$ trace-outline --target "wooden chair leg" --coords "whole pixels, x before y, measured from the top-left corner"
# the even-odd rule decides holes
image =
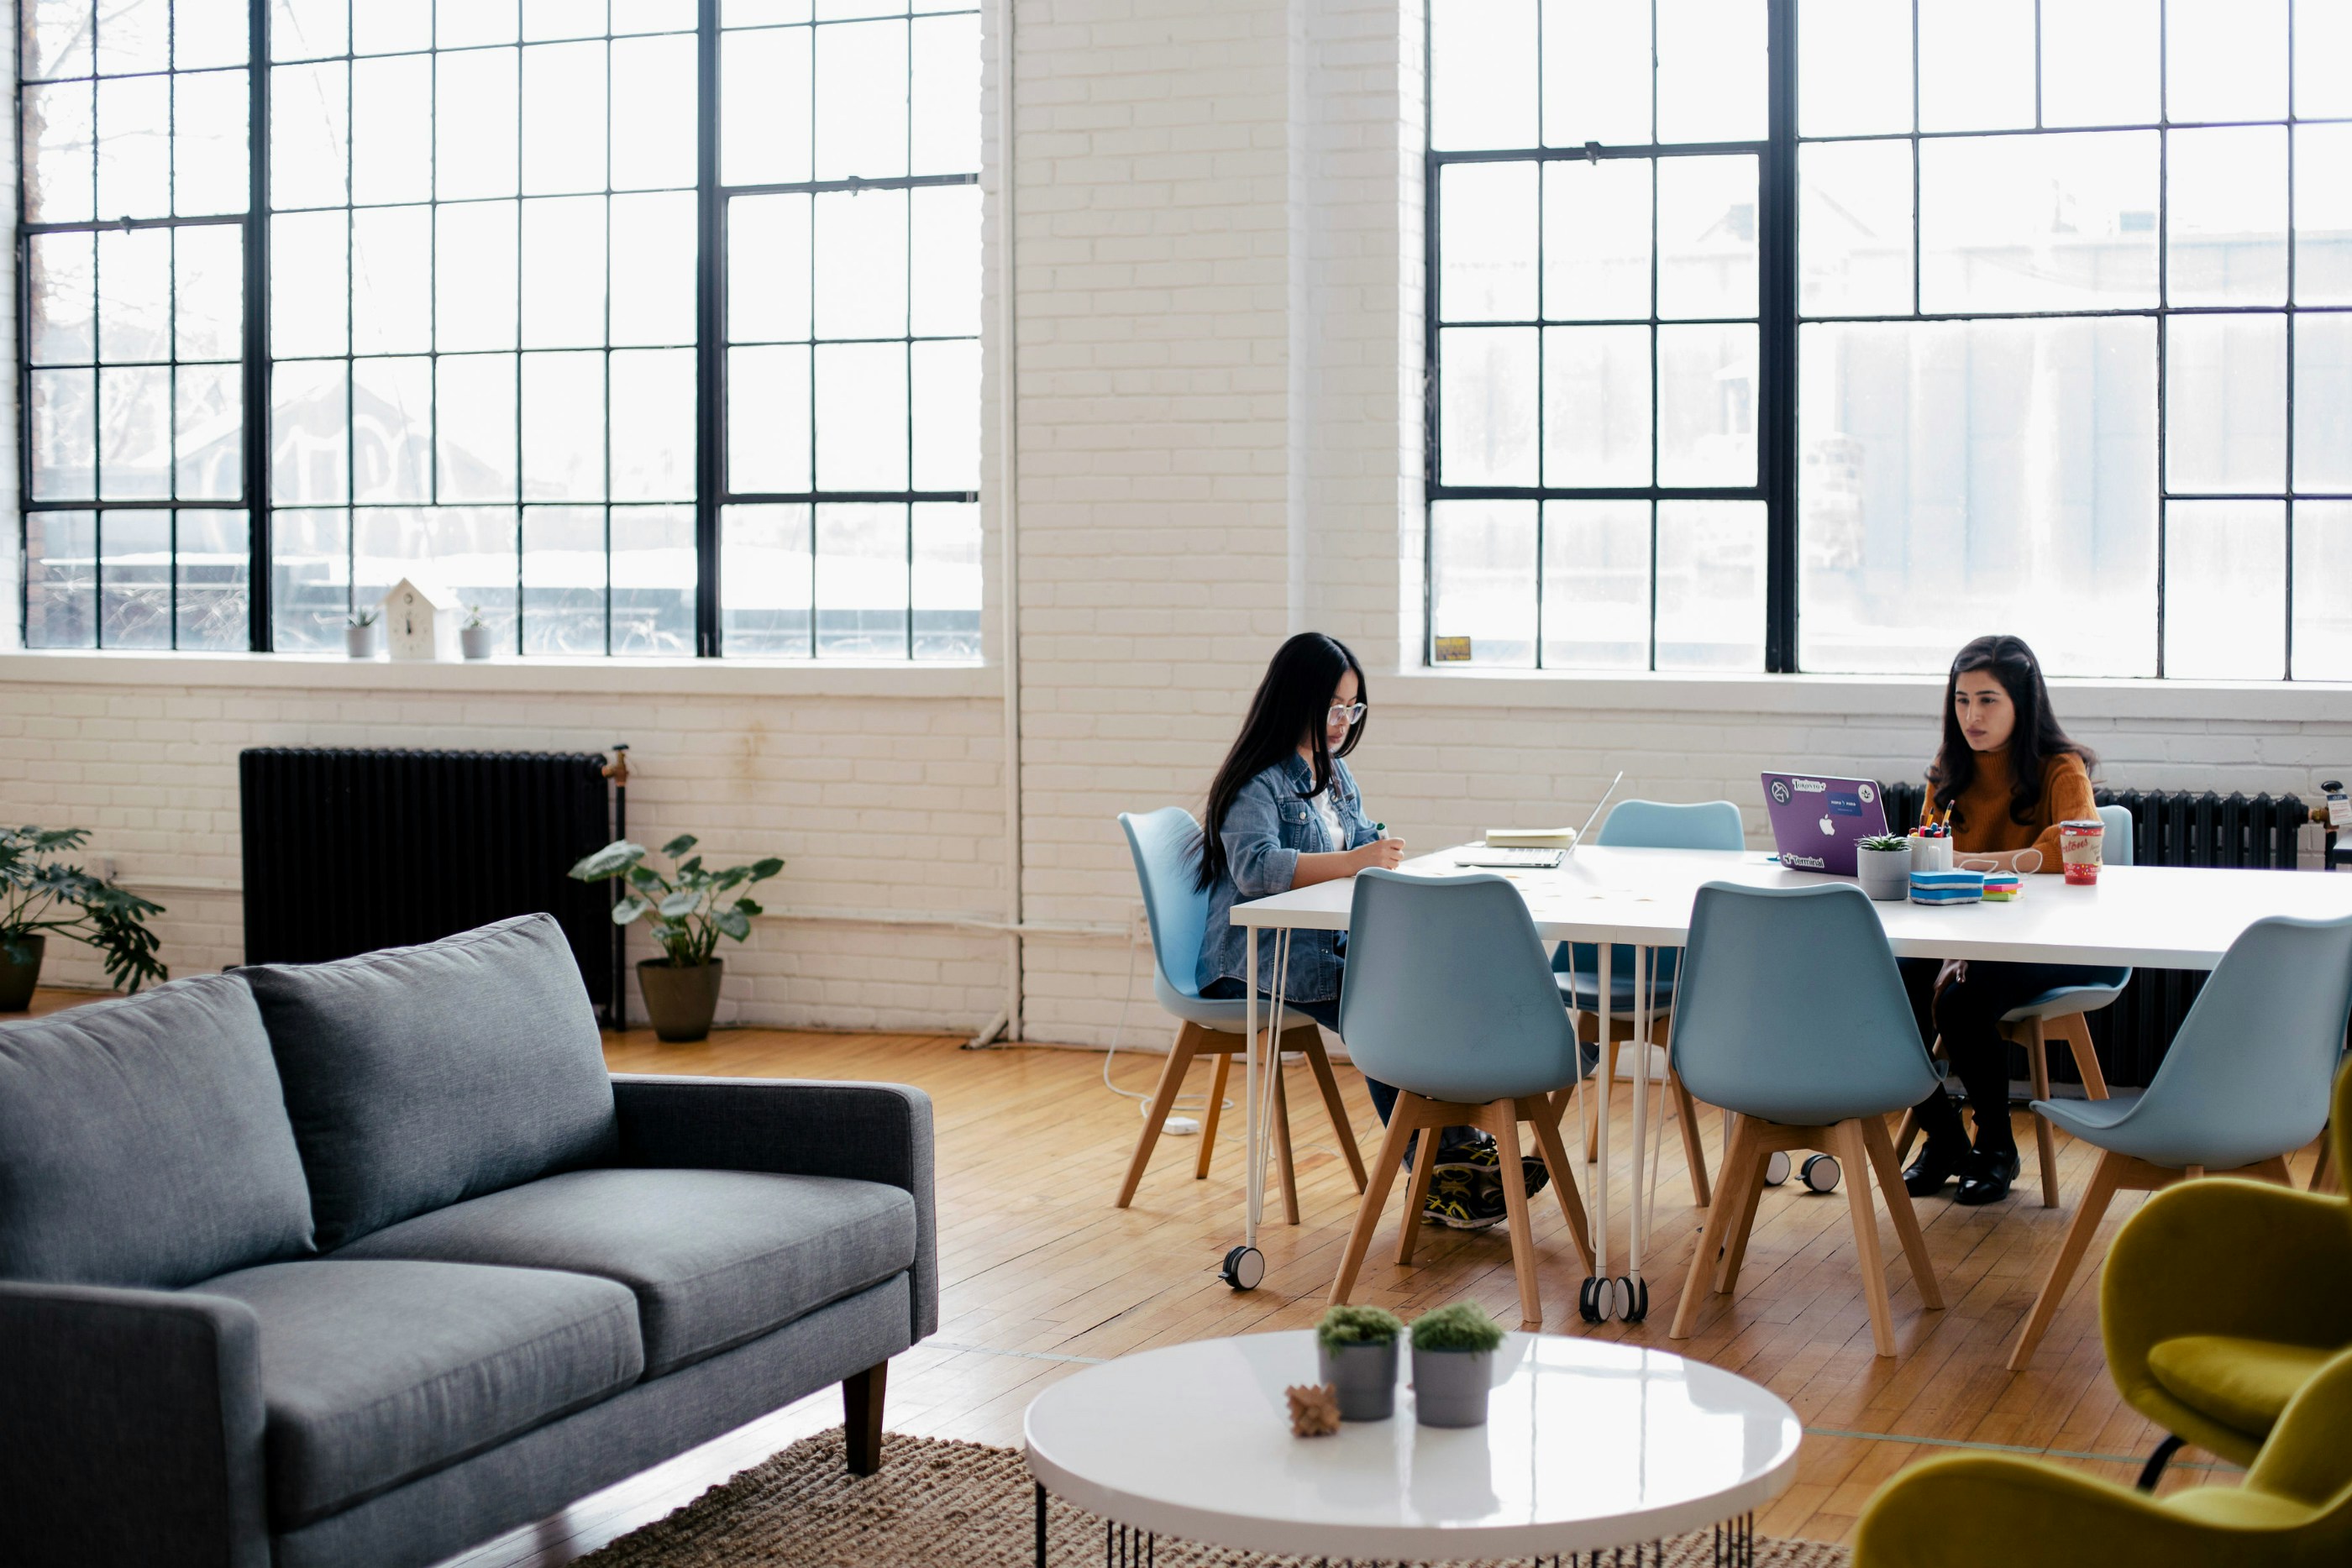
[[[1143,1127],[1114,1206],[1122,1208],[1129,1207],[1202,1037],[1207,1032],[1195,1024],[1182,1024],[1172,1045],[1146,1115]]]
[[[1409,1106],[1411,1096],[1401,1094],[1388,1124],[1381,1146],[1370,1174],[1370,1186],[1360,1201],[1359,1211],[1341,1260],[1328,1305],[1344,1304],[1353,1287],[1415,1124]]]
[[[1518,1114],[1515,1101],[1498,1100],[1486,1107],[1486,1122],[1497,1145],[1509,1238],[1525,1331],[1538,1331],[1543,1320],[1536,1271],[1536,1257],[1528,1199],[1523,1180],[1514,1179],[1520,1168]]]
[[[2289,1188],[2293,1188],[2293,1178],[2284,1155],[2278,1155],[2247,1167],[2244,1174],[2254,1178],[2268,1180]]]
[[[1359,1194],[1367,1188],[1367,1174],[1349,1117],[1319,1031],[1310,1028],[1300,1046],[1315,1076],[1342,1155],[1349,1167]]]
[[[1890,1145],[1899,1167],[1906,1156],[1911,1144],[1918,1131],[1918,1113],[1915,1107],[1903,1113],[1891,1137]]]
[[[1295,1226],[1300,1223],[1293,1145],[1286,1101],[1286,1078],[1282,1066],[1279,1051],[1269,1051],[1269,1069],[1273,1073],[1274,1129],[1277,1170],[1287,1224]]]
[[[2319,1152],[2307,1189],[2315,1192],[2333,1189],[2332,1152],[2332,1128],[2323,1128]]]
[[[2022,1326],[2007,1364],[2011,1372],[2023,1371],[2049,1327],[2118,1186],[2118,1177],[2124,1166],[2124,1157],[2110,1152],[2103,1152],[2067,1230],[2048,1275]]]
[[[1711,1202],[1711,1187],[1703,1145],[1698,1127],[1695,1100],[1675,1072],[1670,1070],[1667,1078],[1668,1088],[1674,1098],[1674,1106],[1696,1206],[1704,1207]]]
[[[2053,1021],[2052,1028],[2057,1036],[2067,1041],[2087,1099],[2105,1100],[2111,1096],[2084,1014],[2071,1014]]]
[[[2036,1113],[2032,1114],[2043,1208],[2055,1208],[2058,1196],[2054,1132],[2047,1119]],[[2051,1096],[2045,1027],[2042,1019],[2034,1019],[2028,1023],[2023,1042],[2027,1053],[2032,1099],[2046,1102]]]
[[[1714,1290],[1718,1293],[1734,1293],[1759,1207],[1771,1151],[1764,1146],[1764,1137],[1759,1129],[1747,1154],[1752,1170],[1741,1176],[1736,1183],[1739,1195],[1723,1236],[1723,1245],[1715,1262]],[[1727,1163],[1719,1173],[1718,1189],[1736,1181]]]
[[[1702,1298],[1705,1294],[1737,1205],[1757,1173],[1751,1155],[1755,1136],[1751,1123],[1745,1117],[1737,1120],[1719,1171],[1715,1194],[1693,1252],[1692,1260],[1669,1332],[1670,1339],[1688,1339]]]
[[[1396,1262],[1401,1266],[1412,1265],[1419,1229],[1423,1222],[1424,1207],[1433,1176],[1438,1128],[1431,1124],[1418,1129],[1426,1134],[1414,1147],[1413,1165],[1406,1185],[1406,1202],[1401,1218]],[[1392,1107],[1391,1117],[1399,1113]]]
[[[1863,1286],[1872,1324],[1874,1342],[1878,1355],[1890,1358],[1897,1354],[1892,1322],[1892,1306],[1869,1178],[1871,1160],[1859,1123],[1849,1119],[1830,1128],[1833,1150],[1850,1174],[1845,1183]]]
[[[1905,1252],[1924,1307],[1938,1311],[1946,1304],[1909,1195],[1904,1186],[1883,1118],[1868,1117],[1860,1120],[1862,1138],[1895,1228]]]
[[[1209,1176],[1230,1070],[1234,1058],[1232,1052],[1221,1052],[1216,1055],[1213,1081],[1202,1122],[1201,1146],[1196,1161],[1195,1180],[1204,1180]]]
[[[1518,1113],[1530,1124],[1538,1152],[1550,1175],[1551,1184],[1586,1275],[1593,1274],[1596,1265],[1582,1199],[1559,1129],[1560,1103],[1538,1097],[1521,1103]]]

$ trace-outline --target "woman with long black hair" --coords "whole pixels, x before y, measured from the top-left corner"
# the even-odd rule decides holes
[[[1228,918],[1234,904],[1401,863],[1404,843],[1366,820],[1354,779],[1343,758],[1361,742],[1368,717],[1368,694],[1361,664],[1343,643],[1317,632],[1289,638],[1274,654],[1236,739],[1213,779],[1206,804],[1197,882],[1211,898],[1197,977],[1204,998],[1241,998],[1247,977],[1246,933]],[[1505,1217],[1495,1146],[1485,1134],[1456,1127],[1440,1136],[1426,1217],[1457,1228],[1485,1228]],[[1335,1031],[1344,966],[1345,934],[1303,931],[1292,934],[1284,1005]],[[1393,1087],[1366,1078],[1375,1107],[1385,1123],[1396,1098]],[[1273,957],[1270,942],[1259,955],[1261,995],[1271,990]],[[1546,1178],[1538,1160],[1522,1176],[1533,1192]]]
[[[2090,772],[2096,757],[2067,736],[2054,716],[2041,666],[2027,643],[2014,636],[1992,635],[1972,640],[1955,655],[1948,680],[1939,752],[1928,771],[1926,813],[1932,820],[1950,819],[1957,861],[2022,871],[2060,871],[2059,823],[2096,818]],[[2009,1106],[2008,1043],[2000,1032],[2000,1019],[2019,1006],[2056,987],[2100,982],[2104,973],[2078,966],[1971,961],[1956,968],[1934,959],[1906,959],[1900,965],[1923,1035],[1931,1041],[1940,1034],[1946,1056],[1965,1091],[1976,1128],[1972,1145],[1953,1102],[1940,1087],[1917,1107],[1927,1143],[1904,1176],[1914,1197],[1929,1197],[1957,1175],[1956,1203],[1979,1206],[2002,1198],[2021,1169]]]

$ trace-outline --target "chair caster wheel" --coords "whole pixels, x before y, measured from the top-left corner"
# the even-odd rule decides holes
[[[1220,1270],[1221,1276],[1227,1284],[1237,1291],[1253,1291],[1263,1280],[1265,1270],[1264,1256],[1257,1249],[1244,1245],[1234,1248],[1224,1256]]]
[[[1614,1286],[1616,1282],[1601,1277],[1589,1277],[1581,1282],[1579,1293],[1579,1312],[1581,1319],[1588,1323],[1600,1323],[1608,1321],[1616,1305]]]
[[[1640,1322],[1646,1319],[1649,1303],[1649,1294],[1645,1280],[1621,1276],[1613,1283],[1612,1294],[1615,1315],[1622,1322]]]
[[[1830,1155],[1818,1153],[1809,1155],[1800,1166],[1801,1178],[1808,1188],[1816,1194],[1826,1194],[1835,1191],[1841,1180],[1842,1169],[1836,1159]]]
[[[1769,1156],[1765,1170],[1764,1180],[1766,1186],[1778,1186],[1785,1183],[1790,1173],[1790,1161],[1786,1151],[1776,1151]]]

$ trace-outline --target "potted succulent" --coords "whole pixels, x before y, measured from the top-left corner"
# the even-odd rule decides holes
[[[715,956],[716,943],[722,936],[740,942],[749,937],[751,919],[763,912],[758,902],[735,891],[776,875],[785,862],[775,856],[722,870],[708,869],[699,855],[681,860],[698,841],[693,835],[679,835],[662,847],[661,853],[674,862],[674,874],[667,878],[644,862],[647,850],[629,841],[617,841],[572,866],[570,876],[588,882],[621,876],[628,890],[611,913],[616,925],[647,918],[664,956],[638,962],[640,990],[658,1039],[677,1043],[706,1039],[720,993],[724,961]]]
[[[350,617],[345,632],[347,654],[350,658],[361,660],[374,658],[378,651],[380,612],[374,609],[366,609],[354,612]]]
[[[1901,901],[1907,897],[1911,862],[1910,841],[1905,835],[1882,834],[1863,838],[1857,845],[1857,875],[1863,891],[1872,899],[1881,901]]]
[[[1486,1421],[1494,1353],[1503,1343],[1504,1331],[1476,1302],[1461,1301],[1425,1313],[1412,1325],[1412,1375],[1419,1424],[1437,1427],[1460,1427],[1482,1425]]]
[[[1396,1315],[1377,1307],[1339,1305],[1329,1308],[1318,1322],[1317,1333],[1319,1379],[1335,1389],[1341,1420],[1382,1421],[1392,1416],[1398,1364],[1398,1343],[1405,1327]]]
[[[468,604],[465,606],[466,617],[459,631],[463,658],[468,661],[484,661],[492,658],[494,650],[492,629],[484,619],[479,605]]]
[[[168,969],[154,957],[160,943],[143,922],[163,909],[74,865],[59,863],[58,855],[84,846],[89,833],[81,829],[50,830],[29,826],[0,829],[0,1013],[29,1009],[50,932],[71,936],[100,949],[108,976],[126,991],[136,991],[144,981],[168,979]]]

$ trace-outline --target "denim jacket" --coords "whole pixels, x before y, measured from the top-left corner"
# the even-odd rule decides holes
[[[1363,815],[1353,778],[1343,759],[1333,758],[1330,794],[1345,842],[1330,843],[1314,802],[1306,798],[1314,786],[1310,762],[1295,754],[1260,772],[1239,791],[1228,810],[1221,832],[1228,870],[1213,886],[1196,981],[1203,987],[1221,977],[1244,978],[1247,967],[1247,932],[1229,921],[1233,905],[1290,890],[1300,853],[1348,851],[1371,841],[1378,836]],[[1286,996],[1299,1001],[1327,1001],[1339,996],[1343,933],[1299,931],[1293,934]],[[1274,973],[1272,939],[1259,942],[1259,990],[1270,992]]]

